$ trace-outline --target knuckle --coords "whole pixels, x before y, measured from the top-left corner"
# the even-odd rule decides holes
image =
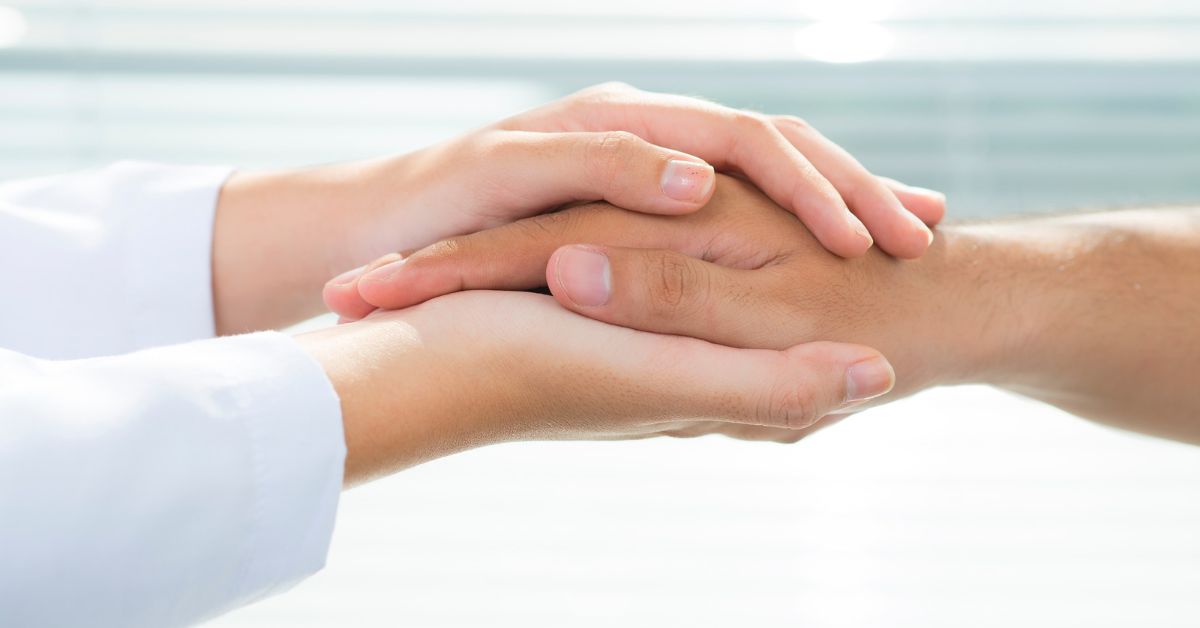
[[[625,131],[610,131],[602,133],[588,143],[585,151],[584,160],[585,174],[593,180],[607,187],[619,176],[631,155],[639,146],[642,140],[635,135]]]
[[[793,383],[787,383],[776,386],[761,406],[758,418],[763,424],[779,426],[790,429],[799,429],[809,427],[820,418],[814,396],[806,387]]]
[[[519,235],[527,240],[535,242],[558,238],[567,234],[575,227],[579,219],[578,212],[566,210],[534,216],[511,224],[511,228],[516,231]]]
[[[777,125],[783,126],[799,132],[807,132],[812,130],[812,126],[805,120],[799,117],[792,115],[775,116],[775,121]]]
[[[743,133],[766,133],[774,130],[774,126],[770,120],[764,116],[758,113],[744,110],[739,110],[734,113],[733,125]]]
[[[455,237],[439,241],[429,246],[410,257],[404,264],[409,265],[419,265],[425,263],[432,264],[467,255],[470,249],[470,237]]]
[[[652,278],[646,285],[650,292],[649,302],[653,312],[660,316],[673,316],[679,314],[683,303],[696,282],[691,266],[682,258],[674,255],[664,255],[650,260],[646,276]]]

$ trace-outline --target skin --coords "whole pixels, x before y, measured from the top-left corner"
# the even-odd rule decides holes
[[[809,343],[781,351],[734,349],[691,338],[648,333],[589,320],[561,309],[550,296],[528,293],[475,291],[440,297],[404,311],[380,313],[357,322],[298,336],[296,340],[322,364],[341,399],[347,448],[346,483],[352,485],[432,459],[474,447],[516,440],[614,439],[719,434],[752,440],[795,442],[824,412],[853,407],[856,399],[884,393],[893,383],[892,370],[875,350],[850,344]],[[873,372],[865,386],[848,387],[847,367]]]
[[[454,290],[548,287],[562,307],[590,318],[642,330],[690,336],[738,347],[778,348],[817,339],[858,343],[879,348],[896,367],[896,388],[877,403],[941,384],[984,383],[1008,388],[1102,423],[1200,445],[1200,396],[1195,393],[1200,358],[1200,209],[1136,210],[943,227],[931,250],[919,260],[897,260],[876,251],[856,260],[830,256],[806,228],[751,186],[735,179],[721,178],[712,201],[699,212],[675,218],[635,215],[601,204],[590,204],[439,243],[406,256],[402,265],[366,272],[352,288],[327,288],[326,298],[337,310],[360,311],[364,303],[383,308],[405,307]]]
[[[604,200],[650,215],[686,216],[709,203],[716,181],[714,166],[760,184],[840,255],[862,255],[875,242],[898,255],[919,256],[932,240],[928,227],[944,214],[944,196],[873,176],[845,152],[796,119],[767,117],[692,99],[643,92],[611,84],[591,89],[409,155],[293,171],[235,174],[221,190],[214,229],[212,290],[219,335],[285,327],[322,312],[321,288],[332,275],[334,289],[355,285],[365,263],[386,252],[424,247],[441,239],[502,225],[577,201]],[[777,349],[733,349],[706,341],[635,331],[578,317],[555,306],[549,295],[449,295],[403,312],[373,315],[356,323],[297,337],[325,369],[341,399],[347,445],[346,482],[351,484],[466,448],[513,439],[614,438],[719,433],[741,438],[793,441],[821,415],[850,408],[892,388],[894,371],[876,350],[847,343],[813,343]]]
[[[736,110],[696,99],[644,92],[618,84],[596,86],[448,141],[408,154],[361,162],[281,172],[237,173],[224,187],[219,201],[214,238],[214,294],[218,333],[233,333],[283,327],[323,312],[320,287],[334,275],[350,282],[362,265],[388,252],[419,248],[448,237],[494,227],[577,201],[603,200],[634,211],[675,216],[695,211],[711,197],[716,170],[738,174],[770,191],[775,201],[801,218],[833,252],[843,256],[862,256],[875,241],[888,252],[905,257],[920,256],[933,238],[928,228],[944,216],[945,200],[941,194],[872,175],[843,150],[797,119]]]

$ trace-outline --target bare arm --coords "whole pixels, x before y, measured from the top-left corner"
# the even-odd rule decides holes
[[[1056,405],[1078,415],[1124,428],[1200,444],[1200,208],[1109,212],[948,228],[941,274],[958,275],[960,288],[972,291],[979,302],[990,302],[989,320],[1005,335],[1007,345],[992,364],[978,365],[983,380]],[[957,315],[965,319],[983,313],[964,310]]]

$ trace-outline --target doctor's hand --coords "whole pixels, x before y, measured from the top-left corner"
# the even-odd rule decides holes
[[[712,197],[717,180],[713,169],[737,173],[764,189],[775,202],[800,218],[824,246],[841,256],[863,255],[875,241],[889,254],[909,258],[923,254],[932,236],[926,225],[940,221],[945,209],[942,195],[875,177],[846,152],[800,120],[736,110],[692,98],[650,93],[619,85],[601,85],[431,147],[397,157],[277,173],[238,173],[224,187],[218,208],[214,241],[214,278],[218,329],[222,333],[277,327],[320,313],[319,286],[337,275],[336,283],[352,282],[360,266],[385,253],[419,248],[444,238],[490,228],[578,201],[604,200],[627,209],[650,214],[675,215],[696,211]]]
[[[944,215],[944,196],[873,176],[844,150],[795,117],[761,115],[682,96],[645,92],[618,83],[593,87],[451,140],[403,157],[393,171],[398,193],[373,226],[381,234],[406,233],[423,245],[444,237],[492,227],[576,201],[603,200],[625,209],[654,214],[692,213],[709,201],[716,183],[715,170],[739,173],[765,191],[777,204],[799,217],[828,249],[844,257],[862,256],[875,240],[888,253],[905,258],[921,256],[933,238],[926,224],[936,224]],[[412,247],[398,246],[394,238],[387,242],[393,251]]]
[[[684,216],[668,217],[633,214],[602,203],[579,206],[480,233],[449,239],[405,256],[394,254],[381,258],[354,284],[326,288],[326,303],[349,319],[376,308],[401,308],[456,290],[549,288],[562,306],[591,318],[643,330],[696,337],[730,346],[781,349],[815,339],[860,343],[880,349],[896,367],[898,395],[951,380],[962,370],[956,359],[984,343],[976,332],[978,316],[950,317],[947,310],[972,306],[966,298],[955,303],[951,285],[940,283],[943,248],[938,245],[921,260],[901,261],[876,251],[853,261],[830,255],[802,224],[749,184],[723,177],[712,200],[700,211]]]
[[[402,311],[377,313],[357,322],[298,336],[298,341],[322,363],[341,399],[347,445],[346,482],[354,483],[461,450],[503,441],[562,439],[628,439],[658,435],[689,436],[716,433],[747,439],[793,442],[803,436],[819,417],[888,391],[894,381],[891,367],[876,351],[865,347],[823,342],[776,350],[733,349],[690,338],[660,335],[605,324],[564,311],[548,296],[528,293],[475,291],[443,296]]]

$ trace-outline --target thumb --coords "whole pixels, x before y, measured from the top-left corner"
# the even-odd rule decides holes
[[[804,364],[809,376],[808,382],[809,400],[814,409],[805,416],[801,409],[802,427],[810,427],[826,415],[845,413],[871,399],[879,397],[891,391],[895,384],[895,371],[884,356],[874,349],[859,345],[828,342],[813,342],[796,346],[784,352],[788,359]]]
[[[646,372],[639,375],[642,380],[668,395],[668,404],[688,415],[738,423],[799,430],[809,429],[827,415],[844,413],[891,390],[895,380],[894,371],[884,357],[874,350],[864,346],[827,342],[806,343],[783,351],[736,349],[701,342],[689,338],[667,337],[677,342],[674,350],[663,350],[658,359],[643,362]],[[625,372],[636,373],[637,367],[629,367]],[[682,346],[693,350],[680,351]]]
[[[584,317],[571,315],[539,295],[473,292],[456,294],[450,299],[477,299],[495,321],[518,321],[521,316],[504,308],[505,302],[525,302],[549,308],[537,316],[523,340],[536,343],[530,346],[520,345],[522,359],[509,363],[512,369],[532,368],[550,378],[540,381],[521,376],[522,385],[529,390],[554,391],[547,399],[567,399],[568,405],[582,411],[582,416],[624,417],[654,424],[683,421],[710,420],[792,429],[807,429],[826,415],[847,411],[861,402],[888,392],[894,384],[894,370],[877,350],[857,345],[827,342],[804,343],[784,350],[735,348],[695,338],[647,333],[611,326]],[[549,351],[547,360],[536,357]]]

